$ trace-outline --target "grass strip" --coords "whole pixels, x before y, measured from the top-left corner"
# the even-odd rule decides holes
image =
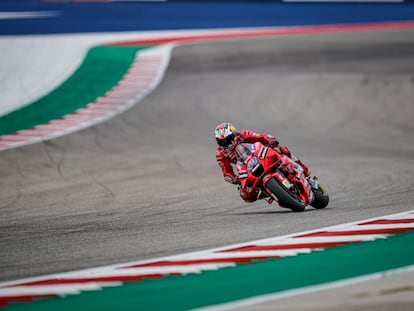
[[[90,49],[81,65],[78,68],[69,78],[53,91],[36,101],[19,109],[0,117],[0,136],[14,133],[20,130],[33,128],[38,125],[47,123],[53,120],[58,119],[79,109],[94,101],[97,98],[115,86],[122,78],[132,63],[138,51],[149,47],[125,46],[127,47],[113,46],[99,46]]]

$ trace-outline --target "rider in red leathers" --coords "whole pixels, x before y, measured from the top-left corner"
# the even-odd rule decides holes
[[[224,176],[225,181],[234,184],[239,185],[239,181],[238,177],[234,171],[232,164],[235,164],[237,160],[237,156],[235,150],[237,145],[241,143],[254,143],[259,142],[265,145],[273,148],[279,152],[286,155],[303,167],[303,173],[308,177],[310,173],[309,169],[298,159],[294,157],[288,148],[284,146],[279,146],[279,142],[274,136],[267,134],[258,134],[248,130],[243,130],[237,131],[231,123],[220,123],[215,130],[215,136],[218,146],[216,152],[216,159],[218,164],[221,168]],[[240,196],[247,202],[252,202],[258,198],[249,196],[240,188]]]

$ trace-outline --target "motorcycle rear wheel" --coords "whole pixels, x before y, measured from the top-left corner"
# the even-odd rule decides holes
[[[329,196],[326,190],[321,186],[320,185],[318,189],[312,189],[312,190],[314,194],[314,199],[312,203],[311,202],[311,206],[317,209],[322,209],[326,207],[328,205],[329,201]]]
[[[275,178],[271,178],[268,182],[266,186],[279,200],[279,204],[284,207],[288,208],[295,212],[300,212],[304,211],[305,207],[305,204],[298,198],[294,197],[294,194],[291,193],[280,184]]]

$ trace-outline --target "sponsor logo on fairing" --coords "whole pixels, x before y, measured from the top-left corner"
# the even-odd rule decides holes
[[[260,159],[264,159],[267,153],[268,149],[268,147],[264,147],[266,148],[262,148],[262,150],[260,154]]]

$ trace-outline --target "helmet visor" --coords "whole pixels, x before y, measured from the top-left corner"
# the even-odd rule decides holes
[[[224,148],[228,148],[232,143],[233,142],[235,137],[234,133],[228,136],[223,139],[216,138],[217,144],[222,147]]]

